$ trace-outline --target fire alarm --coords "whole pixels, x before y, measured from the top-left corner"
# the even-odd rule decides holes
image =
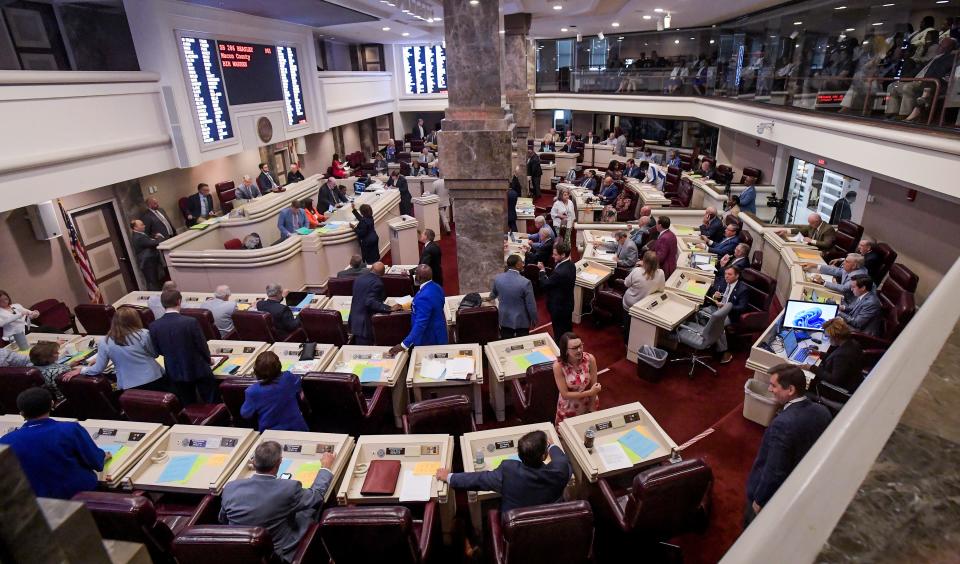
[[[911,202],[913,202],[916,200],[918,192],[914,189],[909,189],[907,192],[907,200]]]

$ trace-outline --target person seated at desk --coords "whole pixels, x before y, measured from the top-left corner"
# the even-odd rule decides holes
[[[219,285],[215,290],[213,298],[206,301],[198,307],[211,311],[216,326],[222,337],[224,337],[234,331],[234,325],[232,319],[232,314],[237,310],[237,303],[230,300],[231,291],[228,285]]]
[[[670,156],[667,160],[667,166],[672,167],[678,168],[678,169],[682,167],[682,162],[677,150],[673,150],[670,152]]]
[[[241,183],[237,188],[235,193],[236,199],[251,200],[260,197],[262,194],[257,186],[249,175],[243,175]]]
[[[219,520],[222,524],[245,526],[259,526],[267,529],[273,541],[274,551],[286,562],[291,561],[307,529],[318,520],[326,492],[332,484],[334,476],[331,470],[336,456],[328,451],[320,457],[321,467],[312,484],[305,488],[298,480],[277,478],[282,461],[282,446],[274,441],[264,441],[255,449],[252,461],[255,472],[251,477],[228,482],[223,489]]]
[[[209,186],[205,183],[200,183],[197,188],[197,192],[187,198],[186,206],[187,210],[186,222],[188,227],[195,225],[200,221],[205,220],[209,217],[216,215],[213,204],[213,200]]]
[[[298,163],[292,163],[286,176],[286,186],[296,182],[300,182],[305,180],[305,177],[302,172]]]
[[[808,226],[801,227],[797,230],[803,237],[803,242],[815,246],[821,251],[827,251],[833,248],[836,237],[836,231],[833,226],[823,221],[818,213],[811,213],[808,217]],[[781,229],[776,232],[780,235],[784,236],[788,235],[788,230]],[[743,201],[741,195],[741,207]]]
[[[385,291],[381,278],[385,272],[385,265],[378,261],[373,263],[369,270],[358,277],[354,282],[349,319],[349,327],[354,339],[354,344],[368,346],[375,344],[371,319],[374,314],[381,313],[388,313],[402,310],[400,303],[392,306],[385,305]]]
[[[427,165],[432,162],[433,158],[429,148],[430,147],[424,146],[421,151],[417,158],[417,162],[421,165]]]
[[[701,176],[703,180],[715,180],[717,172],[712,160],[703,159],[700,164],[700,169],[698,172]]]
[[[549,231],[549,238],[555,238],[556,234],[552,226],[546,223],[545,217],[541,215],[534,218],[534,224],[536,229],[535,233],[528,235],[527,239],[531,244],[534,243],[540,242],[540,231],[545,228]]]
[[[726,267],[731,266],[739,268],[741,272],[745,269],[750,267],[750,262],[748,256],[750,248],[746,243],[739,243],[734,249],[733,254],[726,254],[720,257],[716,265],[715,284],[717,279],[721,278]]]
[[[445,303],[445,297],[442,287],[432,281],[433,274],[429,266],[421,264],[416,267],[416,280],[420,286],[414,298],[412,305],[413,316],[411,331],[400,343],[390,349],[389,354],[394,355],[402,351],[406,351],[416,346],[444,345],[448,343],[448,334],[446,322]]]
[[[639,166],[638,167],[634,158],[630,158],[626,161],[626,165],[623,173],[624,177],[634,178],[639,180],[644,174],[644,173]]]
[[[380,260],[379,237],[376,231],[372,208],[369,204],[361,204],[358,211],[354,203],[351,203],[351,211],[358,223],[350,225],[357,237],[361,250],[361,256],[365,264],[370,265]]]
[[[843,303],[850,303],[854,296],[851,287],[853,278],[857,276],[870,276],[864,266],[864,257],[858,253],[848,253],[840,268],[824,264],[820,265],[809,263],[802,263],[803,270],[835,277],[839,282],[828,281],[819,275],[813,277],[812,282],[819,284],[832,291],[843,295]]]
[[[636,226],[633,226],[628,222],[629,236],[639,248],[643,245],[645,237],[652,231],[656,232],[656,221],[652,214],[652,208],[649,206],[642,206],[640,210],[640,214],[637,220]]]
[[[301,394],[301,378],[288,371],[283,371],[281,363],[275,352],[265,351],[258,355],[254,363],[254,372],[257,382],[245,389],[245,399],[241,407],[240,417],[257,422],[257,430],[262,433],[267,430],[308,431],[308,427],[301,412],[298,401]]]
[[[170,280],[163,283],[161,291],[150,296],[147,301],[147,307],[153,312],[155,320],[159,319],[166,313],[166,309],[161,302],[162,291],[178,291],[178,284],[174,281]]]
[[[630,239],[625,231],[617,231],[614,235],[617,244],[616,251],[617,265],[623,268],[632,269],[637,265],[638,251],[636,244]]]
[[[57,385],[57,378],[73,370],[69,365],[59,363],[60,353],[60,347],[59,343],[51,341],[39,341],[30,348],[29,357],[32,365],[40,371],[44,381],[44,388],[48,390],[57,402],[62,400],[63,396]]]
[[[382,153],[378,152],[373,155],[373,162],[375,173],[379,175],[382,174],[386,174],[388,170],[388,162]]]
[[[338,188],[334,177],[328,177],[319,190],[318,197],[318,202],[319,210],[324,213],[332,209],[340,208],[343,204],[340,200]]]
[[[110,459],[110,454],[98,448],[88,432],[76,422],[61,422],[49,418],[54,404],[51,394],[44,388],[34,387],[23,391],[16,397],[17,409],[25,421],[21,427],[0,437],[0,444],[10,445],[37,497],[69,499],[79,492],[96,490],[98,481],[96,473],[103,470],[105,462]]]
[[[552,253],[555,239],[547,225],[540,229],[536,242],[529,238],[523,247],[529,250],[525,256],[525,264],[536,264],[541,263],[548,264],[552,257]]]
[[[100,375],[112,361],[116,377],[117,387],[121,390],[135,389],[170,392],[170,384],[164,373],[163,367],[156,361],[158,354],[147,329],[143,327],[140,316],[134,308],[129,306],[120,306],[112,319],[110,328],[106,336],[100,339],[94,365],[84,367],[79,371],[83,375]]]
[[[728,303],[732,306],[730,311],[724,322],[725,326],[738,321],[740,317],[747,309],[749,301],[749,291],[745,284],[739,284],[741,269],[731,266],[725,268],[723,278],[715,281],[708,290],[704,302],[704,310],[710,312],[716,311],[720,307]],[[721,355],[720,364],[726,364],[732,360],[732,355],[728,350],[725,330],[717,341],[716,349]]]
[[[29,325],[31,319],[37,319],[40,315],[40,311],[30,310],[18,303],[13,303],[11,297],[6,291],[0,290],[0,326],[3,329],[2,334],[3,340],[10,342],[14,341],[16,335],[25,334],[27,326]]]
[[[411,164],[411,171],[410,176],[416,177],[419,176],[428,176],[428,171],[426,166],[421,165],[421,163],[417,161],[413,161]]]
[[[724,236],[722,240],[716,243],[708,245],[707,250],[711,253],[721,256],[733,253],[740,241],[739,234],[739,226],[735,224],[728,224],[723,231]],[[703,239],[709,240],[702,236]]]
[[[730,195],[725,205],[726,214],[724,218],[724,224],[735,221],[739,224],[741,221],[739,217],[741,212],[740,201],[740,197],[736,195]]]
[[[249,234],[244,237],[243,242],[243,247],[248,250],[261,249],[262,247],[262,242],[259,234],[254,232]]]
[[[308,228],[308,223],[306,215],[300,207],[301,204],[299,200],[292,200],[289,207],[283,209],[279,212],[277,225],[280,232],[280,241],[286,240],[291,235],[297,234],[298,229],[303,228]]]
[[[478,491],[494,491],[501,495],[500,507],[501,515],[514,509],[563,501],[563,494],[572,474],[572,468],[566,455],[559,445],[550,443],[545,432],[537,430],[523,435],[517,442],[519,460],[504,459],[496,469],[489,471],[453,473],[447,468],[438,469],[435,477],[455,489]],[[545,463],[549,454],[550,462]]]
[[[700,238],[707,244],[718,243],[724,239],[724,226],[718,215],[716,208],[712,206],[708,206],[705,210],[701,225],[699,226]]]
[[[757,211],[756,204],[756,189],[755,185],[756,181],[756,177],[745,174],[744,179],[745,189],[737,196],[738,200],[735,205],[738,209],[737,213],[744,212],[749,212],[756,215]]]
[[[553,365],[554,378],[559,391],[555,422],[556,426],[567,418],[593,412],[599,410],[599,397],[602,387],[598,380],[596,359],[592,354],[585,352],[582,340],[574,333],[569,331],[561,335],[558,344],[560,353]]]
[[[348,268],[337,273],[337,278],[346,278],[357,277],[367,273],[368,269],[363,260],[362,255],[351,255],[350,263]]]
[[[566,137],[563,144],[561,148],[561,152],[570,153],[575,153],[577,152],[573,145],[575,141],[572,131],[567,131]]]
[[[301,201],[301,208],[306,218],[309,228],[313,229],[319,227],[321,223],[326,221],[325,215],[315,208],[312,198],[306,198]]]
[[[604,141],[598,143],[601,145],[605,145],[609,146],[616,147],[617,142],[616,135],[612,130]]]
[[[600,200],[603,205],[609,205],[613,204],[617,197],[619,192],[618,188],[611,176],[607,176],[603,179],[600,191]]]
[[[395,141],[392,139],[388,139],[387,145],[385,147],[383,153],[385,159],[388,163],[394,161],[396,152]]]
[[[877,249],[875,241],[870,238],[863,236],[858,244],[858,254],[862,255],[864,259],[864,267],[870,277],[874,280],[875,284],[879,285],[882,280],[879,280],[879,272],[883,265],[884,255]],[[845,259],[839,258],[831,261],[829,265],[838,267],[842,265]]]
[[[873,280],[865,274],[852,277],[851,288],[854,297],[848,302],[841,304],[838,314],[851,328],[871,336],[877,336],[881,334],[883,313],[882,306],[874,290]]]
[[[339,154],[335,153],[332,158],[332,163],[330,169],[330,174],[333,178],[340,179],[347,177],[347,173],[345,169],[340,160]]]
[[[267,194],[276,191],[281,192],[285,191],[279,186],[279,183],[277,179],[270,170],[268,163],[260,163],[260,173],[257,178],[257,184],[258,188],[262,194]]]
[[[28,355],[25,355],[9,349],[5,347],[0,348],[0,368],[10,367],[14,368],[21,367],[30,367],[31,363]]]
[[[652,251],[646,251],[643,255],[641,261],[637,263],[637,267],[632,269],[624,280],[625,291],[622,300],[624,312],[624,338],[625,342],[629,341],[630,320],[627,312],[632,306],[652,293],[663,289],[665,285],[665,279],[664,272],[659,267],[656,253]]]
[[[276,336],[278,341],[282,341],[291,333],[300,327],[300,321],[293,316],[291,308],[283,302],[284,297],[286,293],[279,284],[270,284],[266,286],[266,300],[261,300],[257,302],[257,311],[266,312],[270,314],[272,319]]]
[[[818,365],[807,364],[803,368],[815,374],[815,379],[811,382],[809,389],[814,390],[818,382],[825,382],[839,387],[852,394],[863,380],[863,370],[865,361],[862,349],[859,343],[852,337],[851,328],[841,316],[829,320],[823,324],[823,330],[829,338],[830,346],[826,353],[821,357]],[[811,356],[820,356],[819,350],[810,352]]]

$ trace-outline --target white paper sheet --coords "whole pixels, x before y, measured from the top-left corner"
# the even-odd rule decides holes
[[[412,304],[413,297],[409,296],[403,296],[399,297],[392,298],[396,304],[403,305]]]
[[[427,475],[419,476],[408,470],[403,473],[401,489],[399,495],[399,502],[424,502],[430,500],[432,492],[433,476]]]
[[[456,358],[447,361],[445,379],[450,380],[465,380],[469,379],[469,375],[475,371],[475,365],[473,359],[469,358]]]
[[[606,470],[610,471],[629,468],[633,465],[623,448],[619,442],[613,442],[597,446],[596,450]]]
[[[436,380],[443,378],[446,368],[445,363],[435,360],[424,360],[421,365],[420,376],[427,379]]]
[[[581,272],[580,275],[582,278],[589,282],[595,282],[599,281],[600,277],[597,275],[592,273],[586,272]]]
[[[716,269],[715,265],[709,264],[700,264],[696,266],[700,270],[707,272],[712,272]]]

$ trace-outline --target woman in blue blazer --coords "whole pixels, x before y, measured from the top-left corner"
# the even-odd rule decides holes
[[[124,390],[133,388],[158,391],[168,391],[170,387],[163,369],[156,360],[158,356],[148,330],[143,327],[140,316],[133,307],[119,307],[115,313],[108,334],[99,342],[95,363],[82,369],[81,375],[100,375],[106,367],[108,362],[112,361],[116,375],[118,387]]]
[[[268,430],[308,431],[308,427],[297,403],[301,393],[301,382],[299,377],[288,371],[282,371],[282,365],[277,355],[271,351],[266,351],[257,356],[254,365],[254,372],[258,381],[245,390],[245,400],[241,408],[240,415],[245,419],[256,419],[259,433]]]

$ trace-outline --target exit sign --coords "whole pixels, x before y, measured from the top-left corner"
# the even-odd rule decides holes
[[[818,159],[817,162],[817,164],[822,166],[825,165],[826,165],[826,163],[825,159]]]

